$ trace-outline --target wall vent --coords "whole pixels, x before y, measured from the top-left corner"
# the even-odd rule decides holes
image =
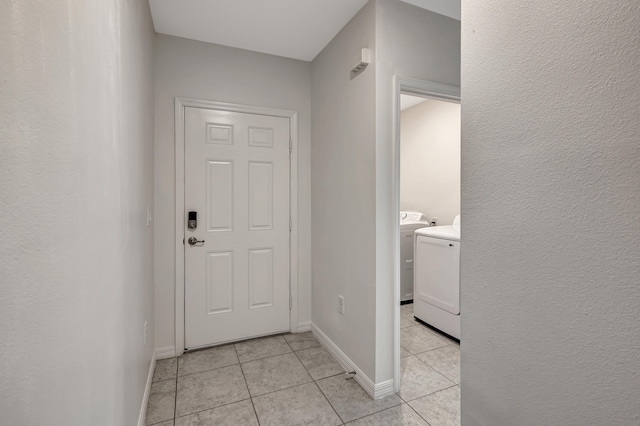
[[[363,48],[358,56],[354,60],[354,66],[350,73],[350,79],[353,79],[361,73],[366,69],[370,62],[370,50],[366,48]]]

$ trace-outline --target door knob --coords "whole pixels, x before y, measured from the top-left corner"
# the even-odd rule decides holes
[[[195,237],[190,237],[187,241],[191,246],[195,245],[199,243],[203,243],[206,241],[204,240],[197,240],[197,238]]]

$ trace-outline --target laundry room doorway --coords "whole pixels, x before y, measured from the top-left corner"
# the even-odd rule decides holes
[[[431,334],[438,334],[415,317],[413,307],[419,297],[414,290],[414,276],[415,261],[414,254],[415,230],[432,226],[452,225],[460,210],[460,93],[459,87],[443,85],[426,81],[396,77],[395,93],[393,153],[396,160],[393,176],[393,199],[399,220],[392,225],[395,230],[395,297],[393,310],[395,319],[394,336],[394,376],[397,389],[402,390],[402,358],[417,355],[428,347],[415,343],[427,328]]]

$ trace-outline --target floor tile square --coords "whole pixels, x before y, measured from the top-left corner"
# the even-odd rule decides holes
[[[451,341],[430,330],[423,325],[417,324],[417,325],[401,329],[401,346],[406,350],[413,354],[419,353],[445,346],[451,344]]]
[[[183,356],[179,357],[178,366],[178,375],[183,376],[228,366],[238,364],[239,362],[234,345],[228,345],[224,346],[216,347],[210,349],[200,350],[184,354]]]
[[[296,354],[313,379],[317,380],[345,372],[344,368],[339,364],[329,351],[322,347],[316,347],[297,352]]]
[[[313,334],[310,332],[303,333],[289,334],[283,336],[293,351],[298,351],[314,347],[320,346],[320,344]]]
[[[291,353],[262,359],[241,364],[251,396],[261,395],[312,381],[312,379],[294,353]]]
[[[416,355],[417,358],[424,362],[456,384],[460,384],[460,349],[458,345],[453,344],[444,347],[421,353]]]
[[[239,360],[242,363],[268,357],[293,352],[282,336],[270,336],[272,337],[267,337],[249,340],[235,344],[235,346]]]
[[[171,379],[175,379],[177,372],[177,358],[173,357],[173,358],[158,360],[155,367],[153,378],[153,382],[161,381]]]
[[[239,365],[235,365],[177,378],[177,392],[176,417],[179,417],[249,398],[249,395],[242,371]]]
[[[173,419],[174,415],[176,388],[176,380],[166,380],[153,383],[151,386],[147,408],[145,421],[146,425],[150,425]]]
[[[251,400],[249,399],[243,401],[237,402],[194,414],[176,418],[175,422],[175,426],[209,426],[213,425],[218,426],[259,426]]]
[[[452,386],[455,384],[413,356],[401,358],[401,387],[398,395],[405,401],[409,401]]]
[[[411,354],[411,353],[406,350],[405,349],[401,347],[400,350],[400,356],[401,358],[412,355]]]
[[[317,383],[319,387],[343,421],[346,422],[353,420],[402,404],[402,400],[398,396],[394,394],[378,400],[373,400],[354,379],[346,379],[341,375],[319,380]]]
[[[302,385],[256,397],[253,400],[258,417],[261,426],[280,426],[284,425],[319,426],[341,425],[342,422],[315,383],[308,383]]]
[[[432,426],[460,426],[460,390],[459,385],[451,388],[438,392],[429,395],[409,402],[409,405],[419,414]]]
[[[405,403],[399,406],[393,407],[369,416],[361,418],[347,424],[350,426],[429,426],[412,408]]]

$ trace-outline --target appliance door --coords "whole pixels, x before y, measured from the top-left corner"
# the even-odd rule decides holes
[[[416,236],[414,265],[415,271],[415,292],[414,297],[456,315],[460,314],[459,276],[460,242],[422,236]]]

